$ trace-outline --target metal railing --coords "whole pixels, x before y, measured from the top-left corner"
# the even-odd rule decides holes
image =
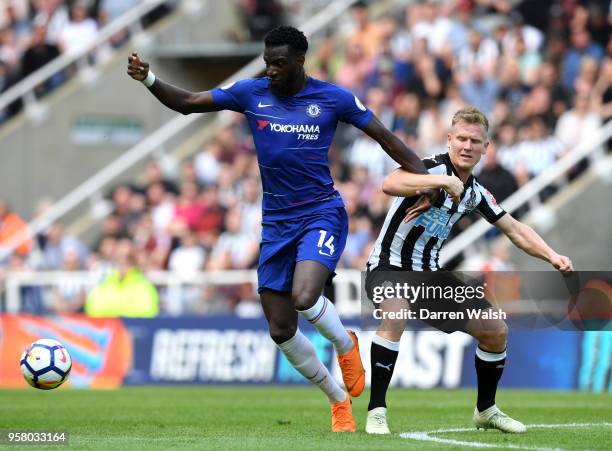
[[[117,177],[137,163],[154,152],[167,141],[184,130],[201,117],[195,113],[188,116],[178,115],[138,144],[130,149],[100,171],[57,202],[44,214],[29,223],[27,227],[20,233],[15,235],[0,251],[0,260],[7,258],[17,247],[31,236],[38,233],[82,203],[93,197]],[[317,32],[337,18],[358,0],[336,0],[310,19],[300,27],[306,36],[310,36]],[[241,79],[253,77],[260,73],[263,67],[261,54],[219,85],[224,85]],[[118,24],[113,29],[106,32],[104,36],[110,37],[122,28]],[[161,4],[163,0],[147,0],[149,6]],[[44,80],[41,75],[32,86]],[[45,73],[56,73],[49,68]],[[88,52],[82,51],[81,57]],[[141,87],[135,85],[135,89]]]
[[[87,56],[93,51],[106,43],[119,32],[128,28],[137,41],[143,32],[140,19],[157,7],[169,1],[167,0],[144,0],[140,4],[134,7],[100,30],[95,40],[77,52],[61,55],[10,88],[0,96],[0,112],[16,100],[23,99],[26,111],[34,109],[37,102],[34,90],[37,86],[74,64],[81,68],[87,65]]]
[[[517,191],[500,204],[508,213],[512,213],[527,203],[533,212],[543,208],[539,200],[539,193],[553,183],[566,182],[566,175],[569,170],[584,158],[589,157],[592,164],[603,159],[605,155],[602,147],[612,136],[612,121],[609,121],[585,142],[581,143],[577,148],[567,154],[552,166],[524,185]],[[484,219],[480,219],[444,246],[441,251],[440,262],[441,266],[445,265],[478,239],[485,235],[493,226]]]
[[[51,271],[8,271],[5,276],[6,302],[6,313],[19,313],[22,309],[21,289],[27,287],[58,287],[66,285],[79,287],[86,291],[90,290],[101,282],[101,273],[94,271],[77,271],[73,272]],[[186,275],[178,273],[165,271],[154,271],[146,273],[147,278],[155,285],[164,291],[180,297],[183,289],[190,287],[202,287],[237,286],[246,283],[252,284],[254,291],[257,286],[257,272],[253,270],[229,270],[227,271],[209,271]],[[361,302],[360,298],[361,272],[357,270],[337,270],[337,275],[334,279],[335,301],[336,308],[342,316],[355,316],[359,314]]]

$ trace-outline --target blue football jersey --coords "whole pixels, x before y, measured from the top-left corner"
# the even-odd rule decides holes
[[[324,208],[344,206],[342,199],[334,187],[328,164],[328,152],[339,120],[363,129],[370,121],[373,114],[352,93],[333,84],[308,77],[304,90],[290,97],[275,96],[269,89],[269,78],[243,80],[211,91],[216,107],[243,113],[246,117],[253,135],[261,175],[263,191],[263,216],[268,219],[283,219],[302,216]]]

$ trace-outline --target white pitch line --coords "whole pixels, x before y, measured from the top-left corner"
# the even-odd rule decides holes
[[[474,431],[474,428],[452,428],[450,429],[441,429],[429,431],[410,432],[400,433],[400,437],[407,439],[411,439],[421,441],[427,441],[446,444],[482,448],[503,448],[520,449],[544,451],[559,451],[563,449],[559,448],[547,448],[508,444],[499,444],[465,441],[430,436],[430,434],[434,434],[456,432],[467,432]],[[597,426],[612,427],[612,423],[603,422],[605,423],[577,423],[555,424],[538,424],[526,425],[530,428],[551,428],[574,427],[588,427]]]

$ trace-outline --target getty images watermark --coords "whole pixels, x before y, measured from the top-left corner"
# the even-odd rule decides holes
[[[414,285],[408,282],[394,282],[386,281],[381,285],[373,285],[371,292],[371,301],[376,305],[372,314],[374,319],[413,319],[426,320],[430,319],[439,320],[489,319],[506,319],[507,315],[501,308],[496,309],[488,308],[483,304],[465,308],[452,308],[434,304],[451,303],[462,304],[466,302],[471,305],[473,300],[480,304],[486,301],[486,281],[481,285],[463,285],[447,286],[424,284]],[[408,305],[395,310],[386,310],[381,307],[384,300],[404,300],[403,304]],[[418,309],[411,309],[409,305],[417,304]]]
[[[555,271],[459,272],[438,271],[433,272],[383,271],[362,272],[362,328],[373,330],[394,320],[405,320],[407,328],[420,328],[430,326],[447,331],[465,330],[467,323],[471,320],[504,320],[511,328],[531,330],[549,328],[568,330],[612,330],[612,272],[575,272],[568,276]]]

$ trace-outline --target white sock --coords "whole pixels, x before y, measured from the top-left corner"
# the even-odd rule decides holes
[[[387,339],[377,334],[376,333],[373,337],[372,342],[389,350],[399,352],[400,346],[400,341],[395,342]]]
[[[328,370],[318,358],[314,347],[304,334],[298,329],[292,338],[278,345],[278,346],[296,370],[311,382],[319,387],[328,397],[330,402],[333,403],[344,401],[347,395],[343,390],[335,381]]]
[[[347,353],[353,348],[354,344],[350,336],[342,324],[334,306],[332,302],[324,296],[320,296],[315,304],[311,308],[298,312],[307,320],[319,331],[319,333],[332,342],[338,355],[342,355]]]

